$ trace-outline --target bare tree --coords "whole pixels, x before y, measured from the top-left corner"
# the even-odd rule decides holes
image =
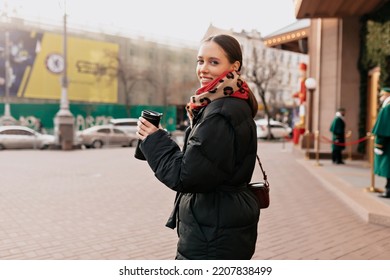
[[[266,94],[268,90],[269,85],[276,80],[278,72],[278,65],[276,61],[269,61],[260,57],[258,53],[258,49],[255,47],[253,47],[252,52],[251,62],[249,66],[245,70],[245,74],[248,80],[253,83],[256,87],[258,93],[264,106],[265,113],[267,118],[268,139],[273,139],[274,137],[271,131],[270,121],[271,117],[266,98]]]
[[[153,66],[150,71],[152,71],[154,79],[154,83],[165,109],[164,109],[164,116],[166,113],[165,108],[166,110],[170,106],[176,106],[177,113],[179,113],[176,117],[176,125],[184,122],[185,116],[182,115],[185,105],[189,100],[191,95],[193,95],[198,86],[198,82],[193,71],[192,67],[184,69],[189,64],[183,64],[178,61],[183,60],[189,55],[186,53],[180,53],[170,50],[164,50],[162,51],[155,51],[156,55]],[[193,75],[189,75],[190,72]]]
[[[176,103],[187,103],[190,97],[196,89],[198,85],[198,82],[191,63],[190,65],[181,63],[178,61],[184,60],[189,55],[186,53],[181,53],[170,50],[166,51],[155,52],[159,55],[155,58],[155,62],[151,69],[154,77],[156,86],[163,99],[162,102],[165,106],[171,104],[171,101],[176,100]]]
[[[110,77],[118,80],[123,88],[121,89],[124,93],[124,100],[128,114],[130,113],[130,107],[136,100],[131,98],[142,83],[147,83],[145,90],[149,90],[153,87],[153,100],[148,101],[164,105],[165,109],[173,104],[185,106],[186,102],[193,93],[196,88],[197,82],[189,73],[193,74],[193,69],[183,68],[189,64],[180,63],[188,53],[181,54],[174,50],[157,48],[150,51],[151,56],[149,56],[150,62],[143,64],[143,68],[125,61],[117,52],[111,51],[106,51],[105,58],[105,67],[112,69]]]
[[[125,103],[127,115],[130,116],[130,108],[132,104],[131,95],[134,89],[137,84],[142,82],[146,82],[155,86],[155,82],[153,78],[153,73],[149,70],[141,70],[137,67],[129,63],[127,63],[121,58],[117,52],[106,51],[106,57],[109,59],[108,68],[112,70],[110,76],[112,79],[117,78],[123,87],[125,99]]]

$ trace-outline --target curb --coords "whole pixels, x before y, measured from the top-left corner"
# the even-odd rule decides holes
[[[324,168],[313,165],[313,161],[309,161],[302,159],[297,159],[297,162],[306,168],[314,176],[330,191],[333,193],[365,221],[369,223],[390,227],[390,206],[377,200],[377,199],[367,193],[364,189],[355,187],[348,182],[336,176]]]

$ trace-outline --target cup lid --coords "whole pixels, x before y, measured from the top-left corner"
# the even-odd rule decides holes
[[[159,117],[163,114],[162,113],[150,110],[143,110],[143,111],[142,113],[147,115]]]

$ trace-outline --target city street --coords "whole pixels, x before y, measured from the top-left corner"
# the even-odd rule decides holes
[[[0,152],[0,259],[24,260],[41,259],[51,259],[132,260],[171,259],[175,257],[177,237],[175,231],[164,226],[172,209],[175,193],[160,183],[154,176],[146,162],[133,158],[134,148],[96,149],[67,151],[5,150]],[[342,259],[366,260],[375,259],[390,259],[390,227],[366,222],[325,186],[297,160],[302,160],[302,154],[295,152],[291,143],[271,142],[259,142],[258,152],[271,184],[271,207],[261,211],[257,249],[253,259],[289,260]],[[263,179],[257,166],[253,182]]]

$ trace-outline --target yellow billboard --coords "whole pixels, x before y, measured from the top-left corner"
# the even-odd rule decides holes
[[[64,68],[63,41],[63,35],[48,32],[40,33],[15,30],[10,32],[11,50],[10,54],[11,78],[10,95],[24,98],[61,99],[62,72]],[[118,90],[117,71],[117,57],[119,49],[118,44],[75,37],[67,35],[67,60],[68,94],[69,100],[74,101],[116,103]]]

